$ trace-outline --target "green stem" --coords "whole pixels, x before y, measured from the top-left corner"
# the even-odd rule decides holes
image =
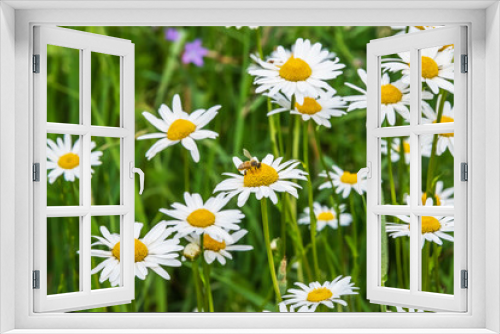
[[[267,198],[261,198],[261,209],[262,213],[263,229],[265,240],[268,259],[269,268],[273,285],[274,290],[276,295],[276,300],[281,303],[282,300],[277,279],[276,274],[273,256],[270,243],[269,224],[268,218],[267,203]]]
[[[434,194],[432,187],[432,184],[437,162],[436,159],[437,144],[439,135],[435,134],[433,138],[431,154],[430,158],[427,172],[426,191],[427,198],[433,198]],[[441,121],[443,110],[445,99],[446,101],[447,92],[443,92],[443,93],[439,95],[437,105],[438,103],[438,112],[437,116],[436,123],[440,123]],[[421,203],[424,205],[426,203]]]
[[[181,148],[183,153],[184,167],[184,180],[185,190],[186,192],[190,192],[190,182],[189,159],[189,153],[187,149]]]
[[[207,294],[208,304],[208,308],[209,312],[214,312],[213,298],[210,283],[210,265],[203,260],[203,270],[205,278],[206,296]]]
[[[281,196],[281,205],[282,211],[280,217],[281,230],[280,247],[280,258],[282,258],[286,257],[286,250],[287,228],[287,222],[286,217],[287,219],[286,210],[287,195],[288,194],[284,193]]]
[[[193,278],[195,286],[197,301],[197,308],[198,312],[202,312],[203,310],[203,296],[200,284],[199,277],[200,277],[198,263],[197,261],[193,261],[192,264]]]
[[[430,243],[431,242],[427,241],[424,246],[423,252],[422,265],[422,291],[429,291],[429,267],[430,247]]]
[[[401,255],[402,250],[401,249],[401,238],[397,238],[395,239],[396,245],[396,263],[397,269],[398,283],[398,287],[401,288],[405,288],[404,286],[403,271]]]
[[[434,271],[435,289],[436,287],[435,292],[440,292],[439,271],[439,267],[438,250],[439,246],[438,245],[434,243],[433,246],[433,259],[434,265],[433,269]]]
[[[308,132],[309,125],[309,121],[304,122],[303,135],[303,154],[304,164],[305,170],[307,174],[308,194],[308,201],[310,220],[311,223],[310,230],[313,258],[314,269],[315,273],[315,277],[317,280],[321,280],[321,276],[319,268],[316,240],[316,227],[317,223],[314,211],[313,204],[313,188],[310,175],[311,175],[309,165],[309,154],[308,150],[309,144],[309,130]]]
[[[390,188],[391,200],[393,205],[397,205],[396,193],[395,188],[393,173],[392,164],[391,154],[392,148],[392,138],[387,138],[387,150],[388,168],[389,178]]]

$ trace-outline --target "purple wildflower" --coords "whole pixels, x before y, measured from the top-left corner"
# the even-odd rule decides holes
[[[166,40],[174,42],[178,40],[180,36],[180,34],[178,30],[174,28],[169,28],[165,29],[165,38]]]
[[[201,39],[197,39],[190,43],[186,43],[183,55],[182,56],[182,63],[187,64],[192,63],[199,67],[203,66],[204,62],[202,58],[208,54],[208,49],[201,46]]]

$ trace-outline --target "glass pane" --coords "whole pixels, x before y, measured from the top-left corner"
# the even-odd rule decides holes
[[[80,103],[79,99],[80,67],[79,61],[80,57],[80,50],[57,46],[47,45],[47,122],[79,124],[80,120]]]
[[[422,192],[420,205],[426,205],[453,206],[454,190],[454,158],[453,153],[454,139],[453,132],[433,135],[420,135],[422,178]]]
[[[382,286],[404,289],[410,289],[410,247],[409,226],[407,216],[381,216],[381,225],[382,229],[381,238],[381,260]]]
[[[410,121],[410,90],[409,51],[381,57],[380,98],[381,103],[380,110],[380,123],[382,127],[408,125]]]
[[[120,167],[121,155],[120,138],[96,137],[92,137],[92,143],[91,162],[93,171],[91,184],[92,196],[92,205],[117,205],[121,204],[120,199]]]
[[[47,134],[47,160],[46,164],[47,170],[47,206],[53,206],[80,205],[80,179],[81,143],[80,136],[72,135]]]
[[[79,255],[80,217],[65,217],[63,218],[47,218],[47,294],[59,294],[80,291],[79,278],[80,262]]]
[[[422,291],[453,294],[454,288],[454,244],[453,240],[454,232],[454,221],[453,217],[423,216],[419,218],[421,222],[422,240]]]
[[[91,218],[91,231],[92,239],[91,262],[92,272],[91,283],[92,289],[100,289],[121,286],[121,276],[120,278],[121,266],[120,262],[121,254],[120,240],[121,222],[121,216],[96,216]]]
[[[120,126],[120,57],[101,53],[91,52],[91,124],[101,126],[112,126],[116,127]]]
[[[454,122],[453,108],[454,100],[454,50],[453,45],[439,46],[420,50],[421,56],[422,90],[422,107],[421,124],[447,123]]]
[[[407,196],[410,190],[409,163],[410,165],[410,148],[409,137],[389,137],[387,138],[381,138],[381,173],[382,179],[381,204],[402,205],[407,205]]]

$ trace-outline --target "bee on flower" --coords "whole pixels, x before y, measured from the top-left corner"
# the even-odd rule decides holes
[[[173,99],[172,111],[167,105],[162,104],[159,110],[160,119],[148,112],[144,111],[143,115],[159,132],[143,135],[137,138],[138,140],[153,139],[159,139],[146,153],[147,160],[150,160],[157,154],[168,147],[176,144],[180,142],[186,149],[190,151],[193,161],[199,162],[200,157],[196,141],[206,139],[214,139],[218,137],[217,133],[213,131],[203,129],[217,114],[221,106],[219,105],[212,107],[207,110],[203,109],[194,110],[190,115],[182,109],[180,97],[177,93]]]
[[[305,104],[303,99],[307,96],[317,98],[322,91],[326,92],[330,92],[334,89],[325,82],[338,77],[341,73],[345,65],[340,63],[338,58],[333,58],[331,53],[323,49],[320,43],[311,44],[310,40],[299,38],[292,47],[291,50],[287,50],[282,46],[278,46],[276,50],[265,60],[261,59],[254,55],[250,55],[257,65],[249,67],[248,73],[255,77],[254,84],[258,85],[256,93],[268,92],[269,96],[273,96],[280,91],[291,100],[294,94],[297,102],[301,105]]]
[[[270,198],[273,203],[277,205],[278,199],[276,192],[287,192],[298,199],[297,189],[302,187],[290,180],[307,180],[305,172],[296,168],[301,162],[292,160],[282,163],[283,157],[275,159],[272,154],[268,154],[261,162],[255,157],[251,157],[249,162],[250,168],[239,169],[247,165],[244,161],[237,157],[233,157],[233,163],[241,174],[229,173],[222,174],[231,177],[224,180],[217,185],[213,192],[227,192],[228,197],[233,197],[238,195],[238,206],[242,207],[247,201],[251,193],[254,193],[257,199]],[[251,161],[255,162],[255,167],[251,166]]]

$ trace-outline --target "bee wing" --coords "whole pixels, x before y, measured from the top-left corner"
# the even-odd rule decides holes
[[[245,149],[243,149],[243,152],[245,156],[246,157],[250,159],[252,159],[252,157],[249,151]]]

